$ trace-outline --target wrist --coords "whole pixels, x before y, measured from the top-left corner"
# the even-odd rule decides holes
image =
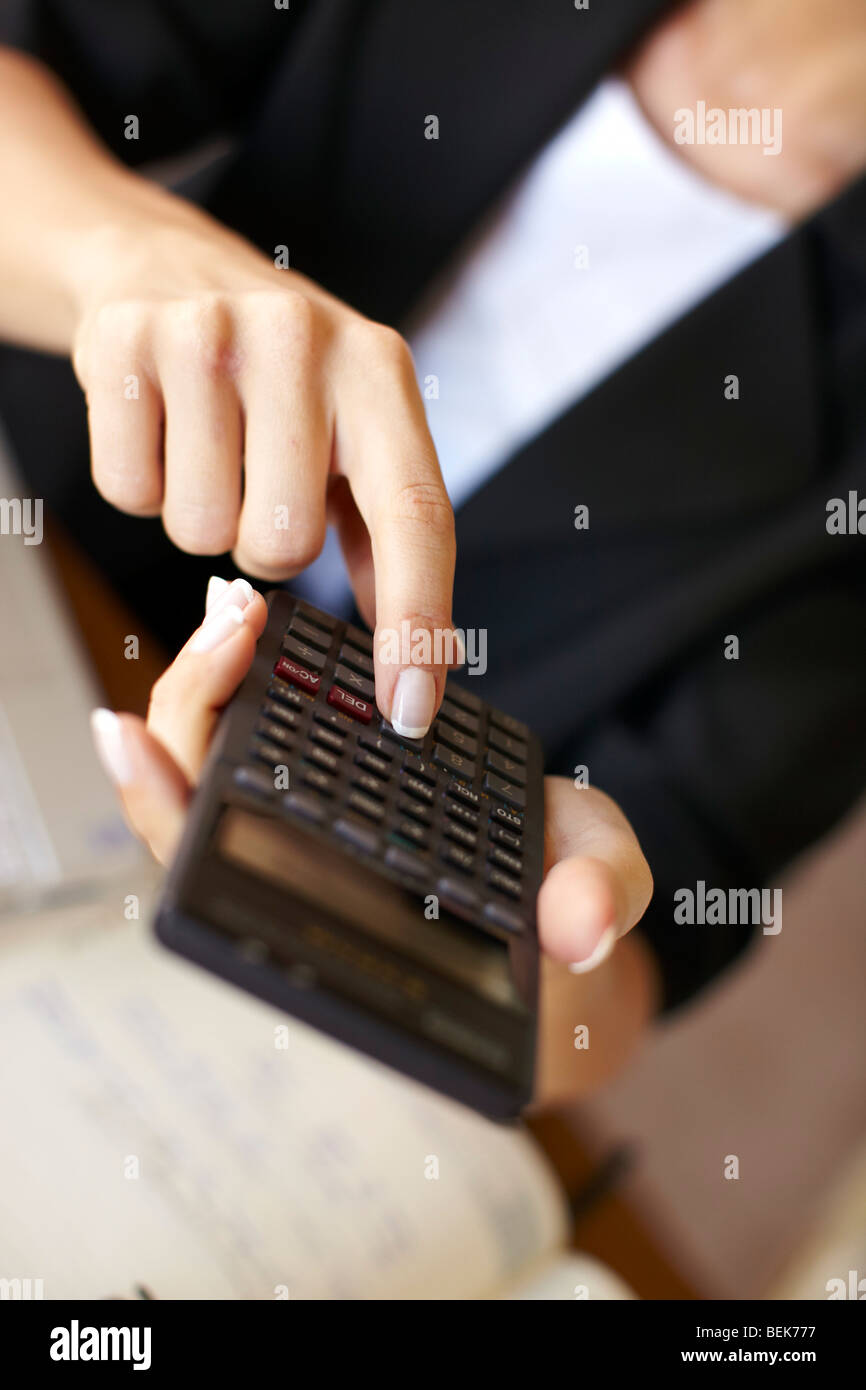
[[[69,251],[62,277],[74,320],[78,323],[91,310],[119,291],[146,294],[152,285],[155,267],[161,262],[171,264],[172,248],[206,237],[213,224],[206,214],[155,184],[123,171],[122,180],[124,187],[112,186],[110,196],[101,197],[90,207],[86,220],[69,240]]]

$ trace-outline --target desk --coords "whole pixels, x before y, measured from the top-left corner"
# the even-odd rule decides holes
[[[168,657],[113,593],[106,582],[55,521],[48,524],[47,531],[52,558],[68,605],[111,707],[144,714],[152,683],[164,668]],[[638,1295],[647,1299],[692,1299],[698,1295],[672,1266],[642,1220],[613,1187],[576,1216],[573,1234],[575,1246],[599,1258],[622,1276]],[[570,1193],[580,1192],[591,1183],[597,1170],[573,1121],[562,1112],[533,1116],[528,1125]],[[124,640],[131,632],[139,637],[138,660],[123,660]]]

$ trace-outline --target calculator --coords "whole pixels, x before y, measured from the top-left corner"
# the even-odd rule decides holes
[[[360,629],[278,589],[268,596],[269,615],[249,673],[223,714],[159,905],[155,933],[165,945],[312,1026],[493,1118],[515,1117],[531,1098],[534,1072],[538,962],[535,903],[543,872],[543,761],[539,741],[522,722],[490,706],[451,677],[433,727],[421,741],[403,737],[377,712],[374,695],[373,638]]]

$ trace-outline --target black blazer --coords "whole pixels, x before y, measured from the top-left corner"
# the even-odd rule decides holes
[[[616,796],[636,827],[654,872],[657,891],[643,927],[660,959],[668,1008],[688,998],[735,957],[751,933],[747,926],[676,925],[672,911],[677,888],[771,886],[783,865],[837,820],[859,794],[866,772],[866,575],[863,537],[827,535],[826,503],[866,484],[866,182],[862,181],[690,313],[543,432],[458,510],[457,624],[488,629],[490,666],[480,691],[533,723],[544,740],[551,772],[587,765],[591,781]],[[218,132],[234,136],[237,150],[213,169],[205,202],[267,251],[286,242],[296,265],[371,316],[400,325],[485,212],[664,6],[664,0],[597,0],[584,12],[560,0],[440,0],[435,7],[399,0],[293,0],[290,12],[228,0],[203,6],[197,1],[21,0],[0,37],[39,54],[61,74],[114,151],[132,164],[177,153]],[[203,578],[215,565],[172,550],[157,524],[123,517],[100,502],[88,480],[82,403],[67,364],[7,349],[0,356],[0,410],[35,490],[60,512],[152,628],[176,646],[198,620]],[[187,599],[172,607],[172,628],[155,599],[165,583]],[[139,115],[140,141],[123,140],[124,116]],[[440,117],[439,141],[422,138],[427,114]],[[573,528],[576,504],[590,506],[590,529]],[[739,377],[740,399],[724,398],[727,374]],[[740,660],[724,659],[729,634],[740,638]]]

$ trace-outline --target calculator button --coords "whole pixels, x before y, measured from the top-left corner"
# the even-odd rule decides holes
[[[522,858],[499,847],[494,847],[489,851],[488,858],[494,865],[515,875],[520,875],[522,871]]]
[[[289,634],[297,639],[314,647],[323,653],[327,653],[331,644],[330,635],[307,623],[301,617],[295,616],[292,621],[289,628]]]
[[[411,850],[406,850],[392,843],[388,848],[385,855],[385,865],[400,873],[416,878],[427,879],[429,868],[425,860],[421,859],[418,854]]]
[[[522,842],[519,835],[499,824],[491,823],[489,827],[489,838],[492,842],[503,845],[512,849],[520,850],[522,846]]]
[[[485,767],[524,787],[526,783],[526,768],[515,760],[508,758],[502,754],[488,749],[485,759]]]
[[[360,746],[383,759],[391,761],[395,750],[383,737],[380,733],[359,733],[358,740]]]
[[[291,636],[283,638],[282,649],[283,653],[290,658],[315,671],[321,672],[325,663],[325,655],[316,648]]]
[[[403,815],[410,816],[426,825],[429,826],[432,813],[428,805],[408,797],[401,797],[397,803],[397,811]]]
[[[287,750],[264,739],[256,738],[253,747],[254,756],[265,762],[271,767],[284,766]]]
[[[495,709],[490,709],[489,720],[491,724],[503,730],[509,735],[524,742],[528,739],[529,733],[528,727],[520,721]]]
[[[373,829],[362,823],[347,817],[340,817],[333,824],[334,833],[367,853],[373,853],[378,849],[379,837]]]
[[[285,706],[290,706],[294,709],[303,709],[304,702],[296,690],[285,681],[274,677],[269,684],[267,691],[268,696],[273,700],[282,702]]]
[[[372,657],[348,644],[344,644],[339,653],[339,660],[360,673],[370,677],[374,676],[374,663]]]
[[[447,862],[454,865],[466,873],[470,873],[474,867],[475,858],[473,853],[456,844],[444,844],[441,850],[441,858]]]
[[[474,849],[477,842],[477,834],[473,829],[456,821],[445,823],[443,830],[444,835],[470,849]]]
[[[491,810],[490,817],[491,823],[505,826],[515,833],[522,834],[523,826],[523,818],[504,806],[496,806]]]
[[[291,748],[295,745],[296,739],[294,734],[281,723],[263,718],[258,721],[256,728],[256,734],[282,747]]]
[[[483,914],[486,921],[511,933],[518,934],[524,931],[526,923],[518,913],[504,905],[494,902],[490,902],[485,905]]]
[[[464,785],[458,782],[450,782],[446,790],[448,796],[458,800],[471,807],[476,808],[480,806],[481,798],[479,793]]]
[[[258,795],[267,796],[273,795],[275,788],[273,777],[259,769],[239,765],[234,771],[233,778],[235,784],[244,790]]]
[[[434,748],[433,755],[433,760],[437,765],[470,781],[474,779],[476,772],[476,764],[463,754],[455,752],[438,743]]]
[[[373,654],[373,639],[371,635],[363,631],[352,625],[348,625],[345,631],[344,640],[362,652],[371,657]]]
[[[403,770],[435,785],[438,780],[438,776],[435,769],[430,762],[424,760],[413,754],[408,754],[404,760],[403,765]]]
[[[262,707],[262,714],[266,719],[278,721],[283,725],[289,728],[295,728],[298,724],[298,716],[294,711],[279,703],[275,700],[270,699],[265,701]]]
[[[302,619],[330,633],[336,628],[337,620],[330,615],[319,611],[302,602],[298,602],[295,611]]]
[[[384,817],[384,808],[380,801],[373,798],[360,791],[353,791],[347,799],[348,807],[367,818],[378,822]]]
[[[313,718],[315,722],[329,728],[343,739],[349,731],[344,719],[334,708],[318,705],[313,712]]]
[[[312,762],[331,773],[337,773],[339,766],[338,757],[324,748],[313,744],[305,750],[305,760]]]
[[[474,918],[480,910],[481,902],[477,893],[466,884],[452,878],[444,877],[438,880],[436,887],[436,893],[442,906],[462,917]]]
[[[418,753],[422,753],[424,746],[424,740],[412,739],[401,735],[396,732],[387,721],[383,719],[380,724],[380,731],[385,738],[400,745],[405,748]]]
[[[395,834],[410,842],[420,846],[425,846],[428,838],[427,829],[416,821],[405,819],[398,820],[394,828]]]
[[[491,724],[488,729],[488,740],[489,744],[511,758],[521,762],[525,763],[527,752],[526,745]]]
[[[359,695],[365,700],[372,702],[375,697],[375,687],[373,681],[342,664],[337,664],[334,674],[335,681],[351,693]]]
[[[471,734],[477,734],[479,727],[479,720],[476,716],[461,708],[445,698],[442,703],[440,710],[441,717],[456,726]]]
[[[436,723],[436,737],[453,749],[471,758],[476,756],[478,747],[477,740],[466,732],[450,725],[445,721],[441,720]]]
[[[448,817],[474,827],[479,824],[479,813],[461,802],[456,800],[446,802],[445,810]]]
[[[482,701],[478,696],[471,694],[460,685],[449,681],[446,687],[446,692],[449,698],[462,707],[470,711],[477,712],[482,709]]]
[[[277,661],[273,671],[275,675],[290,683],[315,695],[319,691],[321,684],[321,679],[320,675],[285,656],[281,656]]]
[[[514,783],[503,779],[493,773],[487,773],[484,782],[484,789],[510,806],[520,810],[524,809],[526,802],[525,791]]]
[[[514,898],[520,898],[522,891],[520,882],[496,868],[488,867],[487,880],[491,887]]]
[[[418,800],[431,805],[434,801],[434,792],[427,783],[418,778],[404,773],[400,783],[401,789]]]
[[[379,779],[371,774],[361,772],[352,778],[352,785],[370,795],[384,800],[387,788]]]
[[[303,792],[298,791],[287,794],[283,797],[282,804],[288,810],[314,823],[321,823],[325,817],[325,809],[317,798]]]
[[[387,777],[390,771],[388,763],[384,758],[372,753],[358,753],[355,758],[355,763],[367,772],[375,774],[380,777]]]
[[[325,746],[338,754],[342,753],[344,746],[344,738],[332,729],[324,726],[316,726],[311,732],[311,737],[317,744]]]
[[[303,769],[302,776],[303,782],[325,795],[333,796],[334,786],[333,778],[317,767],[307,766]]]
[[[327,702],[360,722],[367,724],[372,720],[373,708],[372,704],[349,693],[335,684],[328,692]]]

